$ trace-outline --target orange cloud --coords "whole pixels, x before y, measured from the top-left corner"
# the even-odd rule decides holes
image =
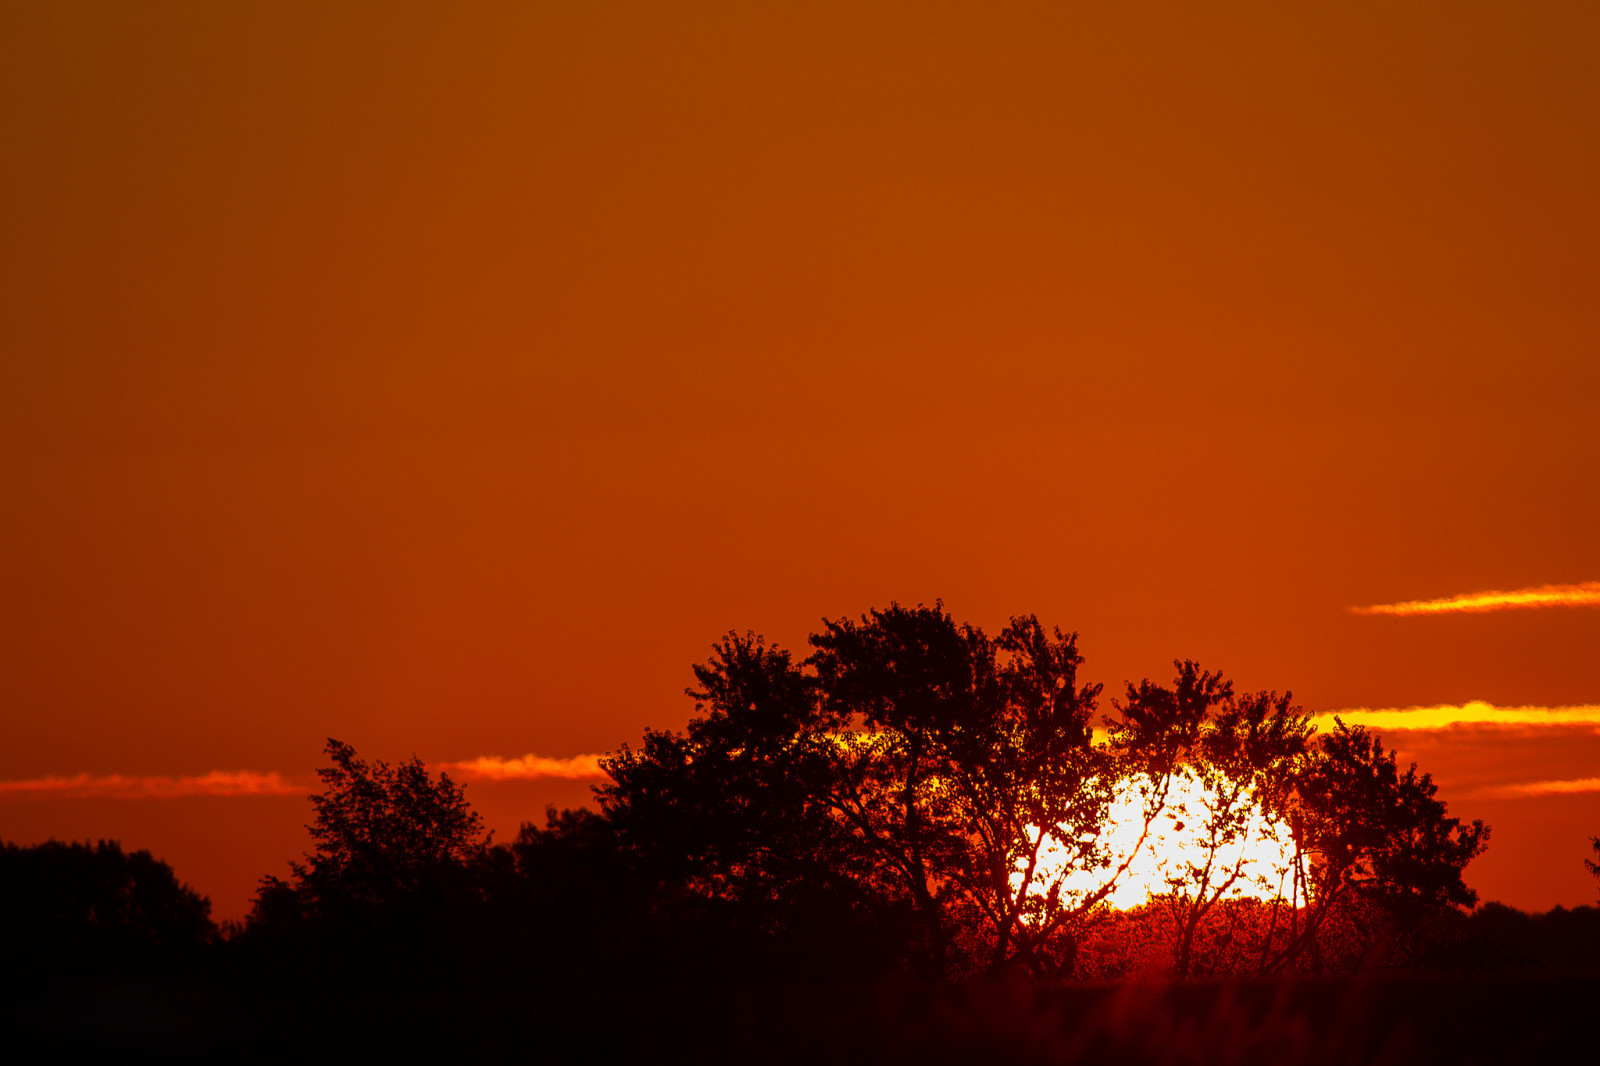
[[[1478,796],[1498,798],[1520,798],[1550,795],[1595,792],[1600,792],[1600,777],[1578,779],[1535,781],[1487,788],[1480,791]]]
[[[248,796],[304,794],[305,786],[290,784],[278,772],[230,771],[212,771],[199,776],[126,776],[121,774],[56,776],[0,782],[0,797],[49,796],[64,798],[167,798],[191,796]]]
[[[1392,730],[1436,731],[1457,727],[1481,727],[1515,729],[1541,728],[1556,726],[1600,726],[1600,704],[1562,707],[1498,707],[1482,701],[1472,701],[1462,705],[1379,709],[1357,708],[1329,712],[1315,716],[1315,724],[1321,732],[1334,728],[1336,718],[1351,726],[1362,725],[1379,731]]]
[[[581,754],[564,758],[541,757],[530,753],[521,757],[509,758],[488,756],[466,761],[438,763],[439,768],[455,773],[467,780],[503,781],[548,778],[580,779],[602,777],[605,773],[600,766],[601,754]]]
[[[1550,585],[1507,591],[1492,590],[1465,594],[1442,599],[1412,601],[1350,608],[1353,613],[1365,615],[1395,615],[1399,616],[1448,613],[1477,613],[1515,609],[1526,609],[1556,606],[1600,606],[1600,582],[1583,582],[1576,584]]]

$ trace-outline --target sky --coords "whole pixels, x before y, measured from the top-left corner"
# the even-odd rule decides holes
[[[0,838],[116,838],[164,857],[229,919],[244,915],[256,881],[308,847],[306,797],[330,735],[371,757],[451,766],[500,838],[588,795],[594,756],[690,717],[690,669],[726,631],[754,630],[798,651],[823,619],[934,600],[993,633],[1018,612],[1079,632],[1086,673],[1109,691],[1193,657],[1248,689],[1290,690],[1314,714],[1435,708],[1381,731],[1434,776],[1453,813],[1492,824],[1490,848],[1467,872],[1484,897],[1531,909],[1595,902],[1583,860],[1600,816],[1600,401],[1600,77],[1591,59],[1600,8],[1572,3],[1118,4],[56,4],[19,0],[0,9]]]

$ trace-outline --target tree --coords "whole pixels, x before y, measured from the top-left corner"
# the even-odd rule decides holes
[[[809,638],[816,651],[807,662],[816,669],[823,705],[840,728],[827,801],[872,858],[887,892],[908,898],[921,930],[919,969],[943,977],[951,960],[953,907],[961,887],[954,873],[975,866],[967,831],[974,814],[962,793],[978,782],[975,763],[983,746],[994,741],[1000,690],[990,641],[977,627],[957,625],[940,606],[908,609],[892,604],[854,620],[824,621],[825,631]]]
[[[727,913],[764,922],[767,929],[852,925],[843,908],[877,929],[905,929],[912,967],[931,975],[973,965],[996,969],[1015,963],[1048,969],[1051,945],[1074,907],[1092,905],[1061,890],[1072,871],[1095,860],[1094,839],[1108,796],[1104,750],[1094,745],[1091,723],[1100,686],[1077,684],[1076,635],[1047,632],[1033,616],[1014,618],[997,641],[955,621],[940,607],[891,608],[826,624],[804,666],[756,636],[731,634],[715,646],[712,661],[696,668],[696,716],[683,733],[648,730],[640,750],[623,749],[604,764],[614,781],[598,790],[603,809],[648,868],[699,898],[735,905]]]
[[[874,903],[864,856],[826,804],[832,755],[829,740],[838,724],[818,702],[815,680],[802,672],[789,653],[752,634],[731,633],[714,645],[710,661],[693,668],[698,685],[687,690],[698,712],[685,731],[647,730],[640,749],[625,746],[601,763],[613,780],[595,789],[599,803],[636,876],[651,882],[652,905],[678,922],[702,925],[710,936],[739,940],[746,951],[760,955],[778,941],[824,943],[861,925],[860,911]],[[556,838],[525,833],[525,843]]]
[[[915,970],[946,973],[955,955],[994,967],[1038,952],[1040,939],[1026,919],[1042,909],[1033,888],[1057,873],[1035,870],[1041,845],[1054,834],[1075,841],[1096,823],[1103,805],[1073,806],[1099,774],[1092,762],[1090,718],[1099,686],[1077,686],[1075,637],[1046,633],[1035,619],[1015,619],[997,642],[952,620],[940,607],[892,607],[855,619],[827,623],[805,665],[753,634],[731,634],[714,646],[712,660],[696,669],[696,716],[682,733],[648,730],[639,750],[624,748],[604,764],[614,781],[597,790],[604,812],[666,897],[673,884],[769,937],[808,930],[807,941],[823,940],[823,929],[896,930]]]
[[[1319,736],[1294,784],[1295,802],[1292,811],[1297,846],[1295,878],[1298,897],[1307,900],[1303,915],[1296,911],[1294,922],[1267,969],[1274,972],[1293,965],[1310,953],[1312,969],[1321,968],[1318,937],[1331,916],[1344,906],[1367,904],[1385,918],[1391,935],[1402,943],[1412,938],[1430,912],[1473,905],[1478,897],[1461,878],[1466,865],[1486,847],[1490,829],[1479,819],[1467,825],[1449,815],[1429,774],[1419,773],[1415,762],[1402,774],[1392,753],[1364,727],[1351,728],[1336,718],[1335,729]]]
[[[1190,827],[1189,848],[1157,859],[1167,886],[1158,901],[1170,910],[1174,928],[1173,965],[1179,977],[1214,969],[1219,960],[1197,958],[1196,943],[1201,926],[1216,907],[1247,892],[1281,894],[1282,869],[1276,883],[1263,871],[1250,871],[1249,844],[1274,841],[1286,819],[1293,777],[1312,731],[1309,716],[1293,705],[1291,695],[1262,692],[1236,696],[1232,683],[1190,661],[1179,661],[1172,689],[1146,682],[1128,686],[1119,721],[1112,726],[1113,745],[1123,757],[1123,770],[1140,792],[1143,820],[1139,842],[1128,858],[1130,862],[1149,839],[1157,817],[1171,809],[1178,828]]]
[[[118,842],[64,843],[53,840],[29,847],[0,843],[0,954],[17,973],[138,963],[192,953],[211,941],[217,932],[209,917],[211,902],[178,880],[171,867],[145,850],[124,852]]]
[[[381,761],[363,762],[349,745],[329,737],[325,750],[334,765],[317,770],[326,790],[310,797],[316,816],[307,828],[317,846],[304,863],[291,861],[292,882],[270,877],[263,879],[252,921],[281,920],[296,910],[311,915],[379,907],[418,896],[438,886],[440,876],[463,868],[479,855],[485,842],[481,818],[469,805],[460,787],[442,772],[436,782],[417,757],[394,768]]]
[[[1129,683],[1102,740],[1093,728],[1101,686],[1081,683],[1077,635],[1046,629],[1032,615],[1013,617],[997,638],[957,621],[938,603],[825,621],[803,663],[754,634],[728,634],[696,670],[695,715],[683,732],[648,730],[639,749],[624,748],[603,763],[613,780],[597,790],[608,826],[635,875],[648,882],[653,914],[697,917],[705,929],[741,929],[766,942],[815,940],[825,928],[894,930],[905,965],[927,977],[1019,966],[1040,974],[1065,974],[1137,859],[1153,854],[1162,818],[1191,842],[1188,850],[1156,856],[1168,880],[1156,903],[1174,968],[1184,974],[1250,966],[1274,972],[1315,954],[1332,916],[1358,904],[1378,908],[1399,926],[1471,898],[1460,871],[1483,847],[1487,829],[1449,818],[1427,775],[1402,774],[1365,733],[1313,739],[1309,719],[1285,693],[1237,693],[1224,677],[1179,660],[1173,684]],[[1267,838],[1300,851],[1271,872],[1250,868],[1241,847]],[[1106,832],[1111,806],[1136,807],[1131,851]]]
[[[872,856],[888,882],[908,897],[921,922],[921,966],[934,975],[979,965],[993,972],[1015,964],[1040,972],[1057,972],[1070,951],[1062,936],[1097,899],[1067,890],[1073,875],[1101,864],[1097,842],[1110,794],[1106,749],[1094,742],[1092,725],[1101,686],[1079,684],[1076,635],[1046,630],[1033,615],[1015,617],[993,641],[975,626],[957,624],[939,605],[909,609],[893,604],[856,620],[829,621],[811,640],[821,696],[844,730],[831,745],[837,756],[828,802]]]
[[[1092,723],[1103,686],[1076,681],[1083,659],[1077,649],[1077,633],[1046,632],[1034,615],[1013,617],[996,642],[1000,657],[998,673],[1005,702],[997,743],[989,757],[978,760],[971,795],[980,876],[969,875],[971,890],[994,927],[989,968],[997,968],[1013,956],[1035,972],[1056,974],[1071,963],[1079,921],[1111,888],[1072,891],[1077,874],[1097,872],[1109,863],[1100,839],[1114,787],[1113,761],[1106,745],[1095,743]]]

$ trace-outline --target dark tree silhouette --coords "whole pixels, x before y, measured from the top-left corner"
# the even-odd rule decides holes
[[[1309,716],[1293,704],[1291,695],[1264,692],[1236,696],[1231,683],[1191,661],[1179,661],[1171,689],[1144,681],[1138,686],[1128,685],[1124,701],[1116,704],[1121,716],[1112,726],[1113,748],[1119,753],[1125,778],[1136,782],[1142,801],[1141,847],[1159,815],[1169,811],[1193,828],[1194,850],[1165,865],[1166,888],[1157,901],[1171,912],[1173,966],[1179,977],[1214,970],[1219,960],[1197,958],[1196,937],[1211,911],[1247,890],[1277,894],[1282,884],[1263,882],[1264,873],[1247,873],[1247,844],[1267,837],[1287,819],[1293,780],[1312,732]],[[1186,799],[1174,799],[1174,788],[1181,783]]]
[[[1345,730],[1312,743],[1309,719],[1285,693],[1236,694],[1225,678],[1180,660],[1173,685],[1129,684],[1102,742],[1091,729],[1100,687],[1079,684],[1076,637],[1018,616],[994,639],[934,607],[892,605],[854,619],[826,621],[803,665],[755,635],[728,635],[696,674],[696,716],[684,732],[648,730],[639,750],[624,748],[604,763],[613,781],[597,790],[605,817],[660,914],[697,915],[707,928],[816,940],[822,928],[895,930],[907,965],[928,977],[1020,966],[1039,974],[1071,974],[1076,953],[1162,817],[1189,823],[1199,850],[1166,861],[1167,887],[1156,899],[1174,970],[1181,974],[1323,965],[1317,947],[1333,916],[1369,906],[1404,935],[1437,910],[1471,903],[1460,871],[1483,848],[1487,829],[1449,818],[1427,775],[1405,772],[1365,732]],[[1104,833],[1110,800],[1124,786],[1140,796],[1142,823],[1133,853],[1113,855]],[[1246,868],[1241,844],[1292,828],[1301,853],[1270,876]]]
[[[953,910],[962,886],[953,874],[983,861],[972,853],[965,793],[980,782],[977,773],[982,748],[997,740],[995,727],[1002,702],[992,645],[978,628],[956,624],[939,606],[908,609],[895,605],[856,620],[825,621],[825,631],[810,638],[824,705],[845,730],[837,736],[836,779],[827,797],[880,869],[887,890],[910,901],[921,931],[921,967],[930,975],[943,976],[950,962]]]
[[[711,661],[693,668],[699,686],[687,690],[700,713],[683,732],[647,730],[640,749],[622,748],[602,763],[613,780],[595,789],[601,808],[628,855],[629,868],[646,881],[657,912],[707,927],[706,937],[743,937],[747,943],[783,941],[821,952],[844,937],[860,936],[868,914],[883,920],[893,909],[879,894],[865,853],[827,805],[836,758],[832,741],[842,723],[819,703],[816,681],[802,672],[788,653],[751,634],[730,634],[714,646]],[[531,860],[533,844],[554,845],[555,821],[544,835],[525,828],[518,856]]]
[[[914,969],[935,975],[970,965],[1038,964],[1070,903],[1059,890],[1068,868],[1039,869],[1040,848],[1052,840],[1087,858],[1106,803],[1104,754],[1093,746],[1090,725],[1099,686],[1078,686],[1075,636],[1047,632],[1032,617],[1015,619],[996,642],[939,608],[893,606],[855,620],[831,622],[814,639],[809,675],[784,652],[751,635],[731,635],[715,646],[712,661],[696,669],[697,716],[683,733],[650,730],[640,750],[624,749],[604,764],[614,781],[598,790],[603,809],[649,870],[696,896],[737,905],[729,912],[767,927],[899,930]]]
[[[217,932],[210,919],[210,901],[179,881],[170,867],[144,850],[125,853],[116,841],[101,841],[97,844],[48,842],[29,847],[0,843],[0,954],[11,977],[108,965],[142,965],[190,956],[212,940]]]
[[[977,751],[965,791],[970,802],[971,837],[978,843],[964,878],[992,929],[991,970],[1014,958],[1036,973],[1057,974],[1071,967],[1079,919],[1098,903],[1111,886],[1074,895],[1066,888],[1071,877],[1106,865],[1100,837],[1114,785],[1113,761],[1106,746],[1095,744],[1092,724],[1102,686],[1076,683],[1082,659],[1076,648],[1077,633],[1047,632],[1033,615],[1014,617],[996,641],[1003,706],[990,756]]]
[[[330,738],[324,750],[334,765],[318,770],[326,790],[310,797],[316,814],[308,829],[317,847],[305,863],[291,862],[292,878],[288,881],[269,876],[261,882],[252,922],[280,922],[298,913],[309,915],[376,907],[413,897],[437,887],[440,876],[461,869],[478,857],[485,842],[480,816],[470,808],[460,787],[442,773],[436,782],[418,758],[393,768],[380,760],[370,764],[357,758],[352,746]]]
[[[895,605],[854,620],[831,622],[810,642],[824,702],[848,730],[833,740],[836,768],[828,802],[874,857],[876,867],[909,899],[921,920],[923,964],[933,974],[979,965],[993,971],[1017,964],[1044,974],[1069,969],[1076,924],[1106,893],[1068,890],[1072,875],[1105,865],[1099,838],[1113,782],[1107,748],[1094,743],[1092,725],[1101,686],[1078,684],[1076,635],[1046,630],[1033,615],[1015,617],[994,641],[973,626],[959,625],[939,606],[908,609]]]
[[[1298,797],[1293,812],[1298,846],[1296,878],[1308,903],[1303,914],[1295,914],[1286,940],[1267,969],[1282,969],[1310,954],[1312,968],[1320,968],[1318,937],[1328,919],[1342,906],[1368,904],[1384,918],[1383,936],[1403,953],[1416,948],[1412,940],[1427,916],[1443,908],[1470,907],[1478,896],[1461,878],[1466,865],[1486,847],[1490,829],[1479,819],[1467,825],[1448,815],[1429,774],[1419,773],[1414,763],[1402,774],[1393,755],[1364,727],[1351,728],[1338,720],[1333,731],[1320,735],[1294,785]]]
[[[993,639],[934,604],[826,622],[803,663],[752,633],[726,635],[694,671],[695,714],[683,731],[647,729],[638,749],[625,746],[602,762],[611,779],[595,789],[601,812],[551,812],[544,828],[524,825],[514,844],[491,848],[459,787],[414,759],[393,769],[331,739],[311,832],[317,848],[284,879],[265,878],[246,931],[350,956],[396,961],[396,945],[429,942],[442,969],[465,960],[462,945],[505,973],[535,963],[587,974],[864,977],[895,967],[932,978],[1011,969],[1071,977],[1086,949],[1093,972],[1117,971],[1116,953],[1186,975],[1336,969],[1352,957],[1331,942],[1376,927],[1414,960],[1417,931],[1439,914],[1474,902],[1461,871],[1484,847],[1487,828],[1450,818],[1428,775],[1400,769],[1373,736],[1343,727],[1320,738],[1287,693],[1238,693],[1223,676],[1179,660],[1172,684],[1130,683],[1097,737],[1099,686],[1081,683],[1077,636],[1018,615]],[[1166,883],[1138,913],[1112,911],[1107,901],[1160,839],[1153,828],[1164,817],[1188,845],[1157,857]],[[1272,872],[1248,866],[1245,845],[1292,832],[1296,854]],[[1137,797],[1133,847],[1106,832],[1112,803]]]

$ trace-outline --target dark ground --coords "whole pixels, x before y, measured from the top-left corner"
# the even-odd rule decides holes
[[[479,989],[460,982],[428,992],[375,994],[349,987],[291,990],[125,979],[59,981],[13,989],[0,1012],[5,1062],[259,1062],[442,1058],[446,1062],[491,1055],[517,1061],[689,1061],[935,1063],[969,1062],[1183,1064],[1236,1063],[1553,1064],[1595,1061],[1600,977],[1544,975],[1442,976],[1267,982],[1216,981],[1105,986],[984,983],[945,987],[892,984],[745,989],[563,987]]]

